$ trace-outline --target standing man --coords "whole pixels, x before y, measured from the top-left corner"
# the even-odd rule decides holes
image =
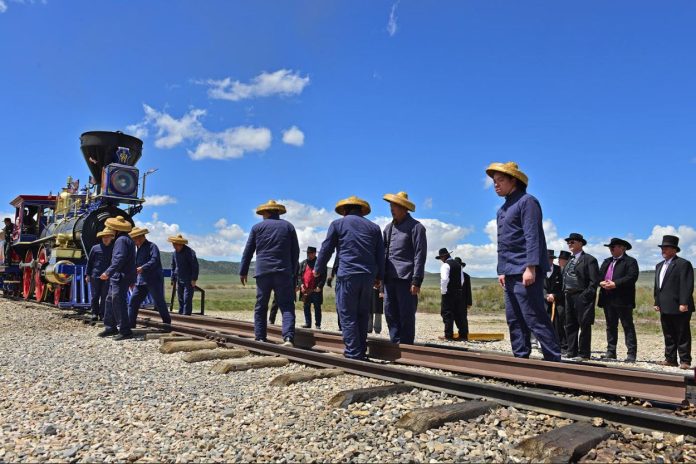
[[[609,248],[611,256],[603,261],[599,273],[602,280],[599,284],[600,288],[599,293],[598,306],[604,308],[606,322],[607,344],[606,352],[601,358],[606,359],[616,359],[616,349],[618,338],[618,325],[620,321],[624,331],[627,354],[625,361],[632,363],[636,362],[637,350],[637,338],[632,313],[635,303],[636,285],[639,275],[639,268],[637,260],[625,253],[632,248],[630,243],[619,238],[612,238],[609,244],[604,245]]]
[[[544,304],[543,285],[544,275],[549,269],[545,236],[542,224],[542,211],[538,200],[527,192],[528,178],[513,161],[506,163],[492,163],[486,170],[487,175],[493,179],[495,190],[498,195],[505,198],[505,202],[497,212],[498,272],[498,279],[505,292],[506,314],[513,352],[516,357],[528,358],[531,352],[531,334],[535,336],[539,343],[545,360],[560,361],[560,347]]]
[[[97,234],[97,238],[101,239],[101,243],[94,245],[91,249],[88,255],[85,280],[90,285],[91,301],[92,321],[102,320],[104,318],[106,301],[109,288],[109,283],[99,278],[109,266],[112,260],[113,242],[115,236],[115,232],[108,228],[106,228]]]
[[[386,262],[384,288],[384,311],[392,343],[413,344],[415,339],[415,320],[419,293],[424,276],[424,269],[427,256],[427,247],[426,230],[424,226],[410,215],[408,211],[415,212],[415,205],[408,198],[407,192],[400,192],[396,194],[384,194],[383,199],[389,202],[393,221],[386,226],[384,233],[384,241],[386,249]]]
[[[588,243],[580,233],[572,233],[565,239],[572,255],[568,263],[563,270],[563,282],[566,305],[566,318],[565,325],[568,347],[567,355],[577,361],[589,361],[591,354],[591,332],[595,317],[595,304],[597,289],[600,280],[598,262],[593,256],[584,252],[583,247]]]
[[[459,339],[467,334],[462,333],[463,327],[460,310],[461,311],[463,294],[462,289],[462,269],[460,264],[452,258],[449,252],[446,248],[441,248],[436,259],[442,261],[440,269],[441,314],[444,325],[444,339],[452,341]],[[455,321],[459,332],[459,337],[455,338],[453,332],[453,328]]]
[[[318,278],[314,277],[314,272],[317,256],[317,248],[309,246],[306,251],[307,255],[307,259],[303,260],[300,266],[297,278],[297,284],[304,307],[305,324],[302,328],[311,328],[311,305],[314,305],[315,319],[315,325],[316,329],[321,329],[321,322],[322,318],[321,307],[323,303],[323,289],[326,279],[326,273],[321,274]]]
[[[332,222],[328,230],[326,239],[322,244],[314,272],[316,278],[325,273],[327,264],[333,254],[337,249],[337,260],[341,262],[336,275],[336,303],[345,347],[344,356],[353,359],[366,360],[368,323],[372,301],[373,289],[379,286],[384,273],[384,247],[380,227],[364,217],[370,213],[370,204],[354,195],[337,203],[335,211],[343,217]]]
[[[3,230],[4,234],[4,261],[6,264],[10,264],[10,246],[12,242],[12,235],[14,228],[13,221],[9,218],[4,218],[4,226]]]
[[[271,200],[257,207],[256,213],[262,216],[263,220],[252,227],[241,261],[240,278],[242,285],[246,285],[248,272],[252,256],[256,253],[255,277],[256,281],[257,297],[254,313],[255,333],[256,340],[265,341],[267,334],[267,314],[270,295],[273,291],[281,313],[282,321],[282,334],[285,346],[293,346],[295,330],[294,284],[299,258],[299,246],[296,231],[293,225],[287,221],[280,219],[280,215],[287,213],[283,205]]]
[[[129,234],[137,247],[136,256],[136,270],[137,274],[136,285],[131,295],[129,306],[129,318],[131,327],[135,327],[140,307],[149,293],[161,317],[164,324],[172,324],[164,293],[164,280],[159,250],[157,245],[147,240],[148,229],[135,227]]]
[[[565,356],[567,352],[567,339],[565,331],[565,320],[563,284],[562,271],[561,267],[553,262],[556,257],[554,250],[548,250],[548,255],[550,270],[546,273],[544,283],[544,295],[548,313],[551,319],[555,332],[560,344],[561,351],[561,355]]]
[[[172,255],[172,262],[171,266],[172,272],[171,278],[172,286],[176,285],[179,308],[179,314],[188,315],[192,315],[193,296],[199,275],[199,264],[195,252],[187,245],[188,241],[180,234],[168,237],[168,241],[172,244],[175,251]]]
[[[116,231],[116,239],[114,244],[110,266],[98,277],[103,281],[109,280],[109,290],[106,300],[104,318],[104,330],[98,334],[101,338],[115,334],[114,340],[121,341],[133,337],[128,316],[127,297],[128,289],[136,282],[136,255],[135,244],[128,234],[132,229],[133,225],[121,216],[110,218],[105,221],[106,228]]]
[[[691,364],[691,335],[690,326],[691,314],[694,310],[694,272],[693,265],[687,260],[677,256],[680,251],[678,237],[670,235],[664,235],[661,245],[657,245],[662,249],[663,261],[656,266],[654,291],[655,303],[655,310],[660,312],[660,318],[665,341],[665,360],[658,363],[664,366],[678,366],[682,369],[689,369]],[[677,365],[677,353],[681,363]]]
[[[572,256],[570,252],[565,250],[563,250],[559,252],[558,261],[558,263],[562,271],[564,269],[571,257]]]
[[[462,326],[458,326],[459,334],[459,340],[464,341],[468,340],[469,327],[468,324],[468,312],[471,308],[473,304],[472,287],[470,275],[464,271],[466,264],[458,257],[454,257],[455,261],[462,267],[462,291],[461,306],[459,311],[459,315],[461,320]]]

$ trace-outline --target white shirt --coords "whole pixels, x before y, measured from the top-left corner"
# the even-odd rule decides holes
[[[441,294],[443,295],[447,294],[448,285],[450,280],[450,266],[447,262],[443,262],[441,266],[440,273],[441,278],[440,285]],[[465,280],[463,268],[462,266],[461,274],[461,278],[462,288],[464,285]]]
[[[659,279],[659,288],[663,287],[662,286],[665,275],[670,263],[672,262],[673,258],[668,259],[670,260],[665,260],[660,272]]]

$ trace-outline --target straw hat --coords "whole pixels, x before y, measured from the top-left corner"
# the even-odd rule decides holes
[[[361,215],[364,216],[368,215],[371,211],[370,204],[366,201],[361,199],[356,196],[351,196],[351,197],[341,200],[336,204],[335,210],[337,214],[343,215],[346,206],[360,206],[361,210]]]
[[[528,177],[525,173],[520,170],[518,165],[514,162],[501,163],[499,162],[495,162],[490,164],[486,170],[486,173],[489,177],[493,178],[494,173],[497,172],[503,173],[511,176],[517,179],[522,182],[526,186],[528,186]]]
[[[180,244],[184,245],[188,243],[188,240],[183,237],[182,234],[179,234],[175,236],[169,236],[167,240],[171,243],[176,244]]]
[[[130,232],[133,227],[131,223],[126,220],[123,216],[118,216],[115,218],[110,218],[105,221],[105,225],[109,228],[116,231],[125,232]]]
[[[260,205],[256,208],[256,213],[260,215],[265,211],[274,212],[281,215],[286,213],[286,209],[284,205],[278,203],[274,200],[269,200],[267,203]]]
[[[145,235],[149,233],[149,231],[147,228],[143,228],[135,227],[128,235],[132,238],[136,238],[136,237]]]
[[[386,194],[382,197],[385,201],[396,204],[403,207],[412,212],[415,212],[415,204],[408,199],[408,194],[402,191],[396,194]]]
[[[112,230],[108,228],[106,228],[96,234],[97,238],[100,238],[106,236],[115,236],[115,232]]]

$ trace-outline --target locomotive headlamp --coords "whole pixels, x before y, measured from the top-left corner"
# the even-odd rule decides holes
[[[109,196],[114,196],[124,198],[136,198],[138,191],[139,172],[137,168],[119,164],[113,163],[104,167],[102,179],[102,194]]]

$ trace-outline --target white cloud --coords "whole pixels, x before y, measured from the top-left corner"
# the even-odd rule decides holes
[[[493,180],[491,177],[487,176],[486,176],[482,179],[483,183],[483,188],[486,189],[490,189],[493,185]]]
[[[0,13],[4,13],[7,9],[7,5],[4,0],[0,0]]]
[[[177,203],[177,199],[169,195],[153,195],[147,196],[145,198],[147,206],[160,206]]]
[[[393,37],[396,33],[398,29],[397,19],[396,12],[399,3],[397,0],[392,6],[390,12],[386,29],[390,37]]]
[[[200,119],[207,114],[205,110],[193,108],[178,119],[165,112],[159,111],[144,103],[145,118],[140,122],[126,127],[129,131],[139,138],[148,137],[151,128],[155,134],[155,147],[168,149],[173,148],[185,142],[194,144],[193,149],[186,150],[190,157],[195,160],[210,158],[215,159],[241,158],[246,152],[265,151],[270,147],[272,138],[271,131],[263,127],[242,126],[232,127],[219,132],[208,131],[202,124]]]
[[[282,141],[287,144],[297,146],[302,146],[304,143],[304,134],[297,126],[293,126],[288,129],[284,131],[283,130]]]
[[[209,86],[208,95],[210,98],[234,101],[258,97],[264,97],[276,95],[285,96],[299,95],[310,82],[309,76],[301,76],[299,72],[286,69],[281,69],[271,73],[263,72],[255,77],[248,83],[243,83],[237,80],[233,80],[229,77],[219,80],[210,79],[198,82]]]
[[[424,200],[423,205],[425,209],[432,209],[433,205],[433,199],[432,197],[428,197]]]

